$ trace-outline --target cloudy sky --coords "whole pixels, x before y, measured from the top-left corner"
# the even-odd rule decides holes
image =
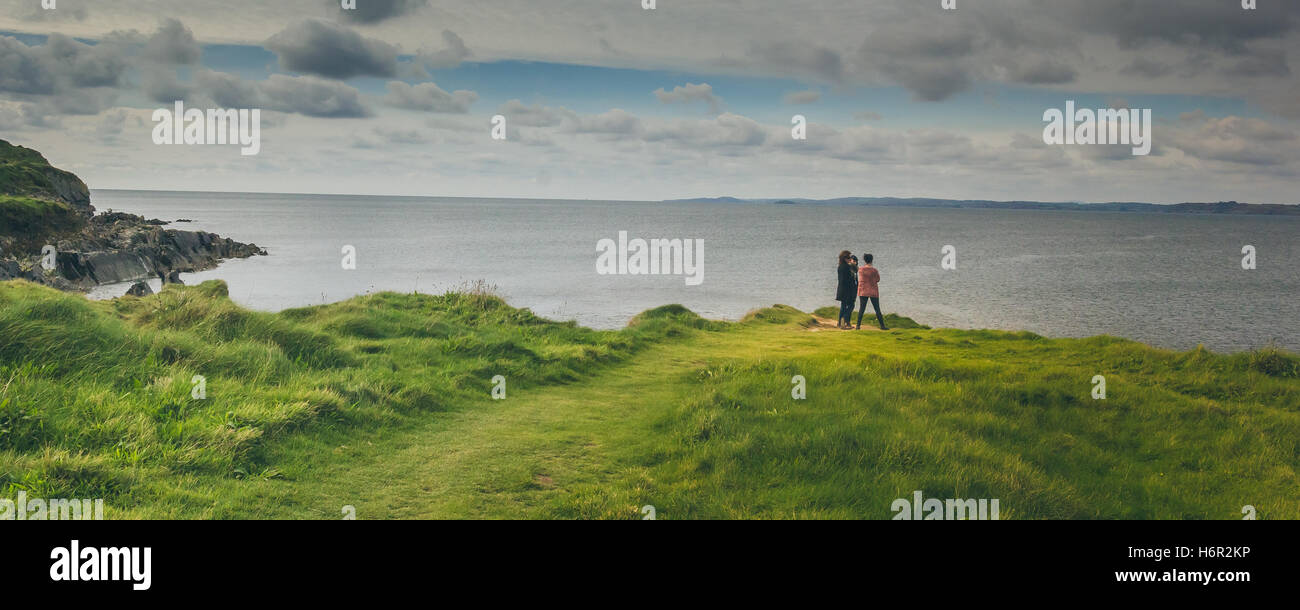
[[[649,11],[637,0],[357,0],[357,11],[342,11],[339,0],[58,0],[55,10],[43,10],[40,0],[0,0],[0,138],[38,149],[97,188],[633,199],[731,195],[745,197],[909,196],[1070,201],[1201,201],[1300,202],[1300,81],[1289,63],[1300,59],[1300,1],[1258,0],[1257,10],[1242,10],[1239,0],[956,0],[957,10],[942,10],[939,0],[661,0]],[[1121,147],[1047,146],[1042,139],[1044,110],[1064,107],[1066,99],[1090,108],[1150,108],[1155,119],[1152,154],[1137,158]],[[180,99],[191,107],[263,109],[262,153],[247,157],[231,146],[156,146],[151,113]],[[791,139],[791,116],[807,116],[807,140]],[[508,139],[490,138],[491,116],[507,117]]]

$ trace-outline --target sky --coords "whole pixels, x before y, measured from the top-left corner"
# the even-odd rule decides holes
[[[999,200],[1300,203],[1300,81],[1288,64],[1300,54],[1300,1],[1260,0],[1248,11],[1236,0],[956,0],[951,11],[939,0],[656,0],[648,11],[641,0],[356,0],[356,10],[342,10],[340,0],[57,0],[51,11],[38,0],[0,0],[0,138],[36,149],[95,188],[641,200],[726,196],[758,198],[880,196]],[[170,146],[154,144],[152,114],[178,100],[193,108],[254,108],[262,110],[261,151],[245,157],[236,146]],[[1068,99],[1079,107],[1151,109],[1153,145],[1150,155],[1136,157],[1126,146],[1044,144],[1044,111],[1064,108]],[[506,117],[506,139],[490,137],[495,115]],[[791,137],[795,114],[806,119],[806,139]]]

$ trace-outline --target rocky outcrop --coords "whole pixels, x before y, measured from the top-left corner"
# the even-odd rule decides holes
[[[127,290],[126,295],[138,297],[147,296],[153,294],[153,291],[147,283],[143,282],[136,282]]]
[[[179,275],[214,268],[224,259],[265,255],[266,251],[253,244],[245,244],[207,232],[166,229],[142,217],[120,213],[95,216],[79,234],[60,239],[55,247],[53,269],[46,270],[40,253],[34,252],[17,260],[11,259],[0,262],[0,280],[21,278],[67,290],[88,290],[96,285],[159,278],[166,282],[179,283]]]
[[[159,278],[165,282],[180,283],[179,274],[211,269],[224,259],[267,254],[262,248],[201,231],[184,231],[165,228],[166,222],[116,211],[95,216],[86,185],[73,174],[53,167],[38,152],[0,140],[0,194],[24,199],[12,201],[0,200],[0,205],[11,205],[18,220],[0,226],[0,280],[20,278],[66,290],[87,290],[97,285]],[[53,222],[59,218],[51,209],[75,221]],[[41,213],[29,212],[35,204]]]

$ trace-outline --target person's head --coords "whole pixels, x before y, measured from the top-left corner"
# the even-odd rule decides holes
[[[851,255],[849,261],[851,266],[852,265],[857,265],[858,263],[858,259],[855,255]]]
[[[843,250],[838,256],[838,260],[840,264],[848,264],[849,257],[851,256],[851,252],[847,250]]]
[[[867,264],[872,264],[874,258],[872,254],[868,253],[864,253],[862,257],[862,261]]]

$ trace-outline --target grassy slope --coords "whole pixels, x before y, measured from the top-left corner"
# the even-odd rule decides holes
[[[57,190],[50,179],[50,174],[66,174],[69,180],[76,180],[75,176],[52,168],[38,152],[0,140],[0,235],[15,238],[17,247],[23,251],[38,250],[46,241],[79,228],[84,224],[84,218],[68,204],[48,199]]]
[[[41,245],[50,239],[76,230],[85,224],[85,219],[68,205],[60,202],[5,195],[0,194],[0,236],[12,236],[23,250],[39,251]]]
[[[1239,518],[1242,505],[1253,504],[1262,518],[1300,518],[1294,498],[1300,454],[1300,359],[1274,351],[1224,356],[1198,351],[1177,354],[1118,339],[1047,340],[1028,333],[915,329],[874,332],[808,331],[806,315],[784,306],[762,310],[740,324],[709,323],[675,306],[654,310],[623,331],[596,331],[545,321],[484,295],[378,295],[275,315],[247,312],[226,300],[222,283],[170,288],[162,295],[100,304],[20,282],[0,287],[0,498],[24,489],[43,497],[107,497],[111,517],[339,518],[343,505],[355,505],[359,518],[446,517],[640,517],[640,506],[654,504],[659,518],[762,517],[891,517],[890,501],[922,488],[928,497],[1001,498],[1002,518]],[[207,376],[207,400],[188,398],[193,374]],[[1092,401],[1090,379],[1106,374],[1108,400]],[[490,400],[491,376],[507,377],[508,398]],[[792,375],[807,377],[808,400],[790,398]]]

